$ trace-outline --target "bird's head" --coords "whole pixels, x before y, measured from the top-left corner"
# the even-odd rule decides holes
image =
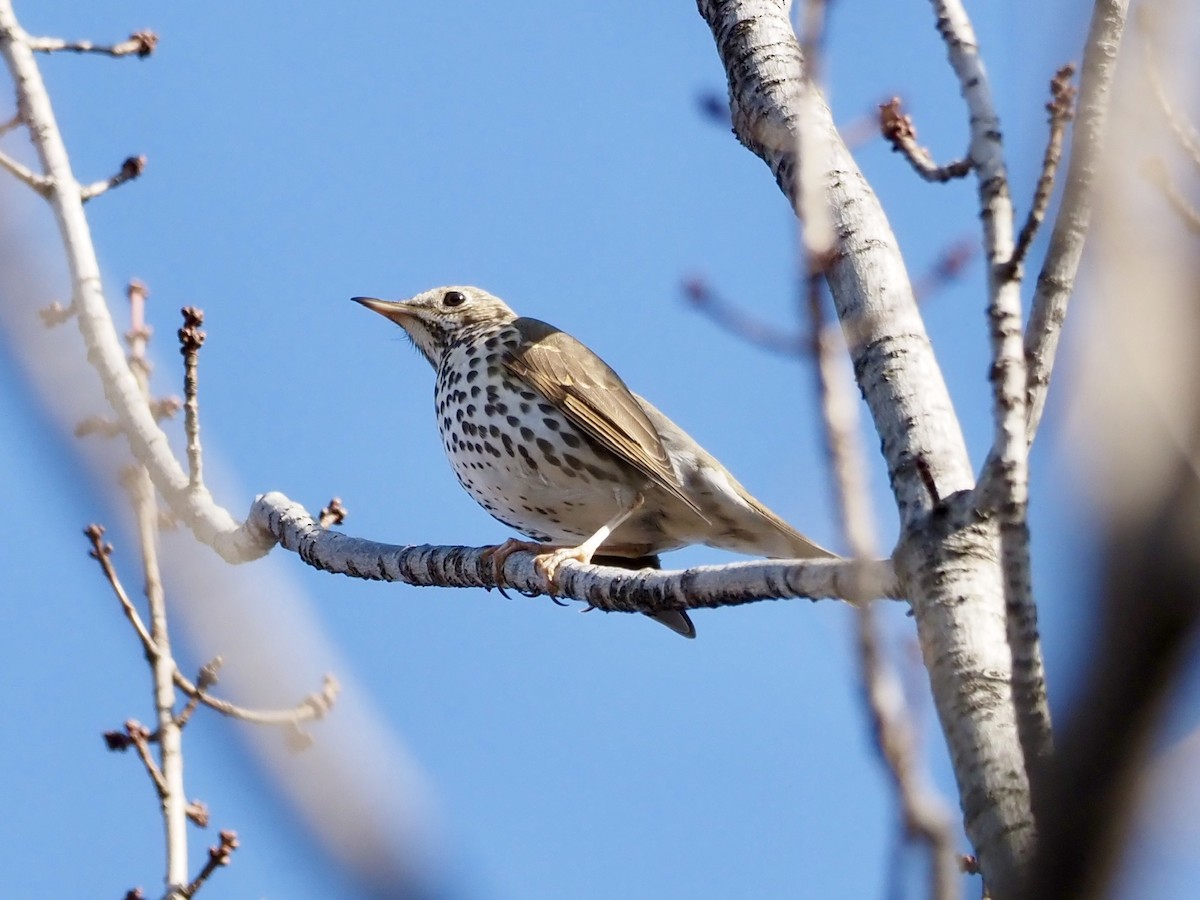
[[[514,320],[518,317],[502,300],[479,288],[468,286],[446,286],[428,290],[404,301],[391,301],[366,297],[355,297],[351,299],[397,323],[436,369],[444,352],[459,333],[488,325],[503,324]]]

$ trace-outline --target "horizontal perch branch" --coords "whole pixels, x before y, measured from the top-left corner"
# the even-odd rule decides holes
[[[896,598],[899,593],[891,561],[808,560],[794,561],[773,560],[742,562],[677,571],[642,570],[634,572],[624,569],[567,562],[558,572],[555,596],[582,601],[604,611],[652,613],[680,609],[715,608],[772,599],[799,598],[844,598],[854,591],[866,596]],[[247,525],[256,534],[270,533],[287,549],[296,552],[307,564],[325,571],[374,580],[399,581],[420,586],[497,587],[491,564],[481,548],[424,545],[398,546],[351,537],[322,528],[305,509],[277,492],[260,496],[252,507]],[[550,584],[535,570],[532,553],[518,552],[508,558],[503,572],[506,585],[531,595],[550,595]]]

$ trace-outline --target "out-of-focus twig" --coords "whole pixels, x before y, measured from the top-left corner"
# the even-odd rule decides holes
[[[1171,176],[1165,163],[1160,159],[1151,159],[1143,167],[1143,171],[1147,177],[1156,187],[1188,230],[1196,234],[1200,234],[1200,211],[1179,189]]]
[[[344,523],[348,515],[348,511],[343,504],[341,498],[334,496],[326,506],[321,509],[318,520],[319,524],[324,528],[329,528],[335,525],[340,525]]]
[[[907,834],[917,837],[928,848],[930,863],[929,897],[939,900],[958,898],[958,869],[951,813],[922,774],[912,720],[898,677],[882,651],[870,595],[853,587],[850,601],[856,605],[858,661],[863,694],[877,748],[891,779]],[[853,558],[865,560],[876,555],[876,536],[868,486],[866,461],[860,443],[857,399],[846,376],[838,368],[840,341],[824,319],[823,290],[836,254],[833,234],[820,230],[814,234],[806,218],[802,242],[803,286],[826,448],[843,533]],[[819,78],[825,7],[821,0],[807,0],[802,38],[807,80]],[[809,182],[801,185],[802,196],[810,198],[802,210],[811,215],[823,193],[810,175],[826,168],[822,161],[809,171]],[[801,119],[797,128],[801,157],[812,155],[814,122]]]
[[[1160,27],[1153,5],[1142,4],[1137,7],[1136,15],[1143,46],[1142,58],[1153,95],[1178,143],[1195,167],[1200,168],[1200,136],[1195,127],[1173,102],[1165,85],[1159,66],[1159,59],[1163,51],[1159,45]]]
[[[719,296],[703,278],[694,277],[686,280],[683,285],[683,294],[693,307],[705,313],[720,326],[748,343],[773,353],[791,357],[801,357],[807,355],[812,341],[806,336],[785,332],[743,312]]]

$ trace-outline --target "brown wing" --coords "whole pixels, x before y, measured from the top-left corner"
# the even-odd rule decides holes
[[[601,446],[643,474],[655,485],[671,494],[704,518],[699,509],[680,486],[665,449],[652,423],[625,384],[608,365],[584,345],[565,333],[539,320],[521,317],[511,323],[521,334],[522,345],[507,357],[504,364],[509,371],[527,382],[565,414],[572,423]]]

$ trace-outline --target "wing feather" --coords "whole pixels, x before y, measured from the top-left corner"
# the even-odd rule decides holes
[[[523,379],[559,409],[578,428],[601,446],[644,475],[655,485],[681,501],[703,518],[701,511],[680,485],[665,448],[653,424],[624,382],[606,363],[584,345],[567,334],[537,319],[519,318],[512,323],[522,337],[521,346],[506,357],[503,364],[512,374]]]

